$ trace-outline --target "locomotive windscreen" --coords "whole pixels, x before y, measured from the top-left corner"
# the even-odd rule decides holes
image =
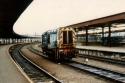
[[[68,41],[69,44],[73,43],[73,38],[72,31],[68,31],[68,37],[69,43]]]
[[[73,42],[73,38],[72,31],[63,31],[63,44],[72,44]]]
[[[67,44],[67,31],[63,31],[63,44]]]

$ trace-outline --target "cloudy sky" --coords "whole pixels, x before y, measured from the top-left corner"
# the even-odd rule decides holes
[[[34,0],[29,6],[22,14],[15,24],[14,27],[14,31],[19,34],[25,34],[34,35],[35,33],[37,34],[41,34],[47,30],[54,29],[56,28],[65,26],[82,22],[93,19],[102,17],[119,13],[124,12],[125,12],[125,0]]]

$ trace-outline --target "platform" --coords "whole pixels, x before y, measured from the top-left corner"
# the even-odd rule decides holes
[[[29,82],[19,70],[14,63],[11,58],[8,52],[8,47],[9,49],[10,45],[3,45],[5,46],[0,46],[0,83],[29,83]]]
[[[76,46],[77,49],[81,49],[92,50],[100,51],[111,52],[121,53],[125,53],[125,47],[111,47],[97,46]]]

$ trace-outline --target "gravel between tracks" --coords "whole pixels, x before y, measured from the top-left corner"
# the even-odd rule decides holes
[[[111,83],[111,81],[107,81],[96,76],[88,74],[84,72],[78,71],[80,70],[75,70],[71,68],[61,64],[57,64],[47,60],[47,59],[42,58],[42,57],[35,54],[29,51],[26,47],[26,46],[22,48],[22,52],[26,55],[25,56],[34,62],[41,67],[48,71],[55,76],[60,79],[63,80],[64,83]]]

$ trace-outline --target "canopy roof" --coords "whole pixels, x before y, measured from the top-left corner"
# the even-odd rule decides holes
[[[0,0],[0,38],[21,38],[25,36],[21,36],[17,34],[13,31],[13,26],[14,24],[21,14],[27,7],[32,1],[33,0]]]
[[[85,29],[88,28],[100,27],[110,25],[108,24],[119,23],[125,23],[125,12],[124,12],[117,14],[104,17],[96,19],[83,22],[71,25],[67,26],[68,27],[76,28],[80,28],[84,29],[85,27]]]

